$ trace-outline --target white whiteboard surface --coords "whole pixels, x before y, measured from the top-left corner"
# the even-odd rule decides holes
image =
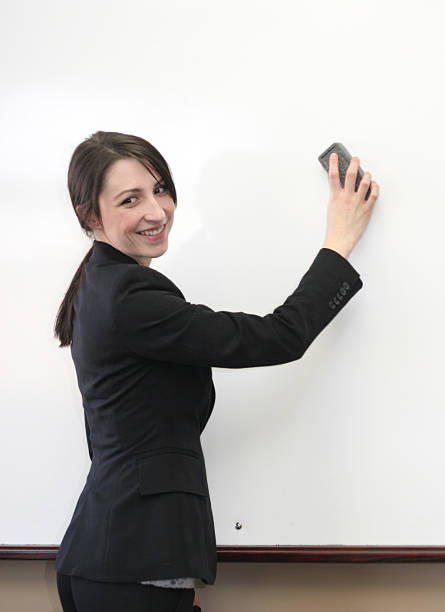
[[[82,403],[69,348],[60,349],[52,333],[57,310],[80,262],[91,245],[75,219],[66,184],[69,160],[76,145],[98,129],[141,135],[159,149],[171,167],[179,199],[167,253],[150,264],[175,282],[189,301],[227,310],[266,315],[292,292],[323,245],[330,183],[317,158],[332,142],[342,142],[381,187],[368,229],[348,259],[362,277],[363,287],[315,340],[302,359],[285,365],[235,370],[212,368],[217,401],[202,438],[218,545],[436,545],[445,542],[444,358],[445,336],[444,242],[445,210],[443,171],[444,113],[444,6],[439,0],[356,3],[348,1],[188,1],[126,2],[77,2],[75,6],[54,1],[10,3],[2,9],[2,71],[0,172],[2,189],[1,430],[2,502],[0,506],[0,544],[59,545],[90,468],[84,425]]]

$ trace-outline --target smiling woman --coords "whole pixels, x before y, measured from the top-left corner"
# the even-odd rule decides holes
[[[169,234],[173,224],[175,208],[177,204],[176,191],[168,164],[156,148],[144,139],[126,134],[98,131],[78,145],[73,154],[68,171],[68,186],[72,203],[81,227],[91,239],[94,235],[94,243],[77,270],[58,312],[54,332],[60,341],[59,347],[73,345],[73,333],[80,286],[95,245],[108,245],[113,251],[144,267],[149,267],[153,258],[159,257],[167,251]],[[113,610],[127,609],[130,600],[134,609],[145,609],[147,592],[155,609],[190,610],[192,603],[200,604],[194,590],[195,578],[180,575],[163,579],[156,576],[151,581],[148,569],[143,577],[148,580],[134,580],[131,584],[99,582],[83,578],[70,571],[66,565],[57,573],[57,585],[64,610],[74,610],[73,590],[78,605],[89,608]],[[66,553],[61,544],[57,558],[58,571]],[[93,459],[88,420],[85,412],[85,419],[90,455]],[[68,529],[63,544],[69,542]]]
[[[331,219],[340,236],[321,248],[297,287],[280,306],[264,316],[242,312],[216,311],[204,304],[188,302],[176,283],[149,265],[152,259],[166,252],[176,204],[176,195],[166,163],[147,142],[129,136],[102,133],[77,148],[70,165],[69,187],[78,218],[95,236],[91,255],[74,279],[58,314],[59,338],[69,342],[82,397],[91,468],[56,557],[56,568],[64,610],[73,610],[70,597],[84,602],[75,612],[95,609],[110,612],[129,608],[134,612],[150,609],[181,612],[191,611],[194,587],[215,583],[217,568],[216,537],[204,456],[200,437],[212,413],[216,396],[211,367],[246,368],[284,364],[301,359],[312,342],[363,286],[360,276],[343,255],[330,246],[349,247],[363,232],[364,213],[359,208],[366,192],[367,184],[354,197],[355,174],[349,174],[345,192],[340,190],[339,176],[331,169],[333,197]],[[162,227],[159,235],[140,234]]]

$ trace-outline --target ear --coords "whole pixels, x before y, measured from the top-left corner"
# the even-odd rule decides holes
[[[92,215],[92,217],[88,220],[88,224],[91,230],[92,229],[102,229],[102,224],[98,221],[94,215]]]
[[[88,221],[88,225],[91,230],[94,229],[98,229],[102,228],[102,224],[98,221],[94,213]],[[77,216],[80,218],[80,210],[82,207],[81,205],[77,205],[75,208]]]

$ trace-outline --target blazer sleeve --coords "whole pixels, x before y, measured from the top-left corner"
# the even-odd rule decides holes
[[[334,250],[322,248],[292,294],[271,313],[263,316],[241,312],[215,311],[206,305],[189,303],[172,282],[158,271],[139,265],[126,266],[116,285],[112,309],[115,327],[119,340],[132,354],[146,359],[198,366],[210,366],[226,368],[242,368],[282,364],[301,358],[309,346],[318,335],[360,289],[363,284],[358,273],[346,259]]]

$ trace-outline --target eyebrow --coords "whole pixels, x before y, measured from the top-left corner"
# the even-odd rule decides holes
[[[113,201],[117,199],[125,193],[130,192],[135,192],[140,193],[144,190],[142,188],[136,187],[135,188],[127,189],[121,192],[117,195],[115,197],[113,200]]]
[[[133,188],[132,188],[124,190],[114,197],[113,202],[125,193],[130,192],[142,193],[144,191],[143,188],[137,187]],[[155,187],[160,183],[162,182],[162,179],[161,179],[157,181],[154,186]]]

